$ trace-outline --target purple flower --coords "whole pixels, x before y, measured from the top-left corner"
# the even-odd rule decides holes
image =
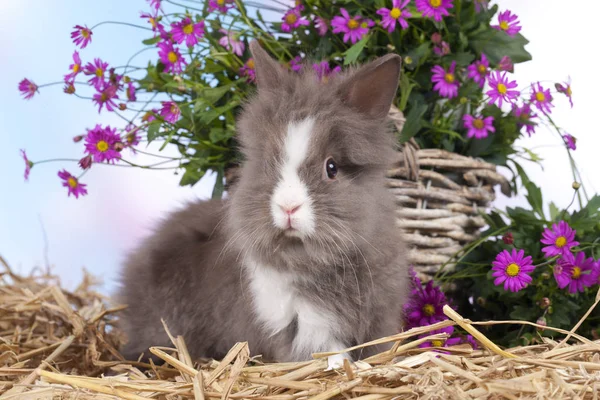
[[[495,277],[494,284],[497,285],[504,284],[504,290],[508,290],[512,292],[517,292],[526,287],[532,280],[530,273],[536,268],[532,263],[532,256],[525,257],[525,250],[518,250],[513,248],[511,253],[505,250],[498,254],[494,262],[492,262],[493,277]]]
[[[89,169],[92,165],[93,161],[92,160],[92,156],[91,154],[87,154],[89,155],[85,156],[79,160],[78,165],[84,170],[85,170]]]
[[[521,26],[519,24],[518,17],[510,12],[512,11],[506,10],[508,11],[501,12],[498,17],[498,25],[492,25],[492,28],[506,32],[510,36],[514,36],[521,30]]]
[[[563,139],[568,148],[572,150],[576,150],[576,138],[573,136],[569,134],[564,134],[563,137]]]
[[[72,194],[77,198],[81,195],[87,195],[86,184],[81,183],[73,176],[70,173],[63,169],[63,170],[58,172],[59,178],[63,180],[62,185],[68,188],[68,197]]]
[[[424,17],[428,17],[432,18],[436,21],[441,21],[444,16],[448,16],[449,14],[448,10],[453,7],[453,0],[416,0],[416,7],[419,12],[421,12]]]
[[[187,64],[178,49],[174,47],[172,43],[166,41],[158,43],[159,53],[158,53],[161,61],[165,66],[165,72],[180,73],[182,72],[183,66]]]
[[[333,29],[333,33],[344,33],[343,39],[344,43],[348,42],[349,40],[354,44],[363,38],[368,32],[369,23],[367,19],[366,27],[361,21],[362,17],[358,16],[351,17],[345,8],[340,8],[342,16],[335,16],[331,23]]]
[[[159,22],[161,18],[155,13],[154,15],[149,13],[141,13],[141,18],[143,18],[147,19],[147,22],[151,24],[152,30],[154,32],[161,31],[164,29],[163,25],[159,23]]]
[[[157,12],[160,8],[161,4],[161,0],[147,0],[151,7],[153,7]]]
[[[569,293],[583,292],[585,288],[591,286],[597,282],[597,277],[595,271],[595,262],[593,258],[586,258],[584,252],[579,252],[575,255],[568,253],[564,254],[562,258],[558,260],[557,264],[554,268],[554,274],[558,287],[562,289],[569,286]]]
[[[431,280],[423,287],[419,279],[415,277],[413,280],[414,286],[409,297],[409,301],[403,306],[407,328],[429,325],[447,319],[443,311],[444,305],[448,304],[448,300],[440,288],[435,286]]]
[[[548,246],[542,248],[542,251],[547,258],[553,257],[559,255],[563,256],[571,253],[571,248],[580,244],[575,239],[576,231],[571,228],[566,221],[561,221],[557,224],[553,224],[552,229],[546,228],[542,234],[541,243]]]
[[[104,62],[100,59],[96,58],[93,63],[89,63],[85,66],[84,70],[84,74],[92,76],[92,78],[88,81],[90,85],[94,86],[99,91],[103,90],[105,83],[105,73],[108,66],[108,62]]]
[[[205,25],[204,21],[200,21],[195,23],[188,17],[179,22],[171,24],[172,29],[171,31],[173,40],[179,44],[185,42],[188,47],[192,47],[198,43],[198,39],[203,37],[205,33]]]
[[[227,31],[223,29],[218,30],[225,35],[219,39],[219,44],[229,51],[239,56],[243,55],[245,49],[245,45],[242,41],[238,40],[239,36],[238,32]]]
[[[388,30],[390,33],[394,31],[396,27],[396,22],[400,25],[402,29],[408,29],[408,23],[405,19],[412,16],[408,9],[406,8],[410,0],[392,0],[392,9],[385,8],[381,8],[376,11],[378,15],[382,16],[382,27]]]
[[[475,8],[476,12],[478,13],[482,11],[483,10],[487,10],[488,8],[488,6],[489,0],[474,0]]]
[[[255,64],[253,58],[250,58],[244,65],[240,70],[240,74],[243,76],[247,76],[248,77],[247,81],[250,82],[254,82],[256,77],[255,68]]]
[[[25,167],[24,176],[25,181],[28,181],[31,169],[32,168],[34,164],[28,158],[24,149],[20,149],[21,155],[25,163]]]
[[[556,83],[555,87],[558,92],[563,94],[567,96],[569,100],[572,109],[573,105],[572,95],[571,82],[571,78],[569,77],[567,82],[564,82],[564,85]]]
[[[472,335],[466,335],[465,340],[464,342],[470,344],[473,350],[475,350],[479,348],[479,343],[474,339]]]
[[[156,118],[156,114],[158,114],[158,110],[156,109],[152,109],[151,111],[147,111],[142,117],[142,121],[145,122],[149,122],[147,123],[154,121]]]
[[[132,82],[130,81],[127,83],[127,87],[126,94],[128,101],[132,101],[133,102],[137,100],[136,95],[136,90]]]
[[[530,137],[535,131],[536,123],[531,121],[538,116],[532,112],[531,108],[529,103],[524,103],[522,107],[520,107],[513,103],[513,113],[518,120],[517,124],[520,130],[524,125],[526,128],[526,132]]]
[[[468,73],[468,77],[472,79],[477,83],[478,83],[482,89],[485,85],[486,79],[490,74],[489,69],[489,62],[486,56],[482,52],[481,60],[476,61],[467,67]]]
[[[114,147],[117,142],[120,142],[120,137],[116,132],[115,128],[111,129],[109,125],[105,128],[102,128],[101,125],[97,125],[94,129],[88,131],[88,133],[85,138],[85,153],[92,155],[94,162],[113,162],[121,158],[120,154]]]
[[[162,103],[162,108],[159,115],[163,116],[164,120],[174,125],[178,120],[181,114],[181,111],[176,102],[171,101],[167,101]]]
[[[511,104],[519,95],[519,90],[511,90],[517,87],[516,81],[511,81],[509,82],[505,72],[500,72],[496,71],[489,76],[489,86],[492,88],[486,93],[490,98],[489,104],[493,104],[497,102],[498,107],[502,107],[503,100]]]
[[[463,116],[464,127],[468,129],[467,136],[469,138],[474,137],[479,140],[488,136],[488,132],[495,132],[495,129],[493,125],[494,118],[492,116],[484,117],[480,116],[476,117],[467,114]]]
[[[442,41],[439,45],[435,45],[433,49],[434,53],[439,56],[443,56],[449,54],[450,52],[450,47],[448,43],[444,41]]]
[[[38,90],[38,86],[34,83],[31,81],[27,79],[23,79],[23,80],[19,82],[18,87],[19,90],[25,99],[28,100],[32,98]]]
[[[514,70],[514,66],[512,61],[510,57],[508,56],[503,56],[498,65],[498,70],[503,71],[511,72],[511,74]]]
[[[232,3],[230,1],[222,0],[210,0],[208,4],[208,12],[212,12],[216,10],[220,11],[222,13],[226,13],[229,9],[233,7],[234,6],[228,3]]]
[[[69,68],[72,72],[66,75],[65,75],[64,79],[66,82],[70,82],[72,83],[77,75],[81,72],[82,63],[78,52],[74,50],[73,57],[73,64],[70,65]]]
[[[555,107],[551,103],[553,99],[549,89],[544,90],[544,89],[538,81],[536,88],[532,82],[531,87],[532,90],[531,95],[531,102],[534,103],[537,108],[541,111],[549,114],[551,111],[551,107]]]
[[[459,344],[461,341],[461,339],[457,337],[457,338],[440,339],[429,341],[431,342],[425,342],[418,346],[421,348],[440,347],[447,347]],[[454,332],[454,326],[448,326],[448,327],[430,331],[426,333],[419,336],[419,338],[423,338],[435,334],[440,334],[445,333],[451,336]]]
[[[126,136],[125,134],[125,143],[126,147],[130,147],[136,146],[140,143],[141,137],[139,133],[140,129],[140,128],[133,125],[134,124],[130,124],[125,127]],[[131,149],[134,153],[135,153],[135,149]]]
[[[325,19],[321,17],[317,16],[315,16],[314,21],[313,20],[316,29],[319,36],[323,36],[327,33],[328,29],[328,21]]]
[[[118,99],[117,93],[117,89],[114,85],[107,84],[102,90],[94,94],[91,100],[98,105],[100,114],[101,110],[104,105],[108,111],[114,111],[114,108],[118,107],[116,103],[112,99]]]
[[[302,61],[302,57],[300,56],[295,56],[290,62],[290,66],[291,70],[295,72],[299,72],[301,71],[303,66]]]
[[[91,41],[93,32],[85,26],[85,27],[78,25],[74,26],[75,31],[71,32],[71,37],[73,40],[74,44],[78,45],[82,49],[86,47]]]
[[[316,73],[318,79],[322,81],[326,81],[328,77],[337,73],[341,71],[341,67],[337,66],[331,69],[328,61],[324,60],[322,62],[316,63],[311,66]]]
[[[286,32],[290,32],[295,29],[301,26],[307,26],[311,23],[308,20],[301,17],[300,12],[305,8],[301,5],[299,5],[290,9],[286,12],[282,18],[283,22],[281,26],[282,31]]]
[[[459,83],[457,78],[455,74],[456,63],[457,62],[453,61],[450,67],[447,71],[442,67],[438,65],[434,66],[431,71],[433,72],[431,80],[434,84],[435,82],[434,89],[443,97],[450,98],[457,97],[458,93]]]

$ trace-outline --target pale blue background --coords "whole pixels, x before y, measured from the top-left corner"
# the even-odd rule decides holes
[[[193,189],[177,187],[178,178],[171,173],[96,166],[82,179],[88,186],[90,195],[81,199],[68,198],[56,174],[59,169],[78,170],[74,163],[45,164],[34,167],[29,183],[23,183],[23,163],[18,153],[24,147],[33,160],[55,157],[80,158],[83,146],[72,144],[71,138],[97,123],[121,125],[120,120],[108,113],[99,114],[91,103],[63,94],[61,86],[46,88],[31,101],[21,100],[16,84],[25,76],[39,84],[60,80],[68,70],[74,48],[69,36],[73,26],[79,24],[93,25],[103,20],[123,20],[144,25],[144,21],[138,18],[139,11],[149,9],[143,0],[105,0],[96,2],[67,0],[0,0],[0,207],[0,254],[8,260],[17,271],[26,272],[37,266],[43,267],[47,260],[69,287],[79,282],[82,267],[103,278],[107,292],[113,290],[119,265],[124,256],[149,230],[160,216],[190,199],[208,197],[214,178],[209,176]],[[588,190],[593,193],[600,187],[598,152],[600,144],[596,119],[599,85],[596,70],[594,42],[600,6],[581,0],[566,3],[558,0],[504,0],[498,2],[502,9],[510,9],[521,18],[524,35],[531,40],[528,50],[534,55],[534,61],[518,67],[515,76],[521,87],[534,80],[562,80],[571,74],[576,106],[571,111],[566,100],[558,97],[554,118],[579,139],[576,157],[587,180]],[[565,152],[551,132],[541,129],[534,137],[521,141],[523,146],[536,147],[545,159],[545,171],[530,166],[530,173],[543,190],[545,197],[563,206],[570,201],[572,180]],[[123,65],[130,55],[140,48],[140,41],[149,34],[129,27],[104,25],[95,30],[92,44],[80,52],[84,62],[98,56],[114,65]],[[499,206],[523,204],[523,198],[511,199],[500,197],[497,202]],[[150,52],[134,63],[143,66]],[[45,228],[47,240],[45,242],[41,222]],[[137,162],[147,161],[138,155]]]

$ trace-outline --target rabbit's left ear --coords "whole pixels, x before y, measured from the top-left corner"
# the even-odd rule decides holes
[[[341,91],[341,96],[346,103],[360,112],[374,118],[384,118],[388,113],[393,100],[396,94],[399,80],[401,61],[401,57],[396,54],[390,54],[375,60],[359,69],[356,73],[347,78],[347,81],[342,84]]]
[[[256,83],[259,91],[273,89],[280,86],[287,72],[279,62],[271,57],[260,45],[257,40],[253,40],[250,44],[250,50],[254,61],[256,77]]]

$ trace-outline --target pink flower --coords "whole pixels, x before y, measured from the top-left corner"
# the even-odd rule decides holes
[[[448,16],[449,14],[448,10],[453,7],[453,0],[416,0],[416,7],[419,12],[421,12],[424,17],[428,17],[432,18],[436,21],[441,21],[444,16]]]
[[[576,138],[573,136],[569,134],[564,134],[563,137],[563,139],[568,148],[572,150],[576,150]]]
[[[93,163],[91,154],[87,154],[89,155],[85,156],[79,160],[78,165],[79,165],[81,169],[85,170],[90,169]]]
[[[58,172],[59,178],[63,180],[62,185],[68,188],[68,197],[72,194],[77,198],[81,195],[87,195],[86,184],[79,183],[78,179],[71,175],[70,173],[63,169],[63,170]]]
[[[468,73],[467,77],[471,78],[483,88],[485,84],[486,80],[490,73],[489,68],[489,62],[484,53],[482,53],[480,61],[476,61],[467,67]]]
[[[91,41],[93,32],[85,26],[85,27],[78,25],[74,26],[75,31],[71,32],[71,37],[76,45],[79,45],[82,49],[86,47]]]
[[[504,250],[496,256],[496,260],[492,262],[493,268],[492,276],[496,278],[493,283],[497,286],[504,283],[504,290],[513,292],[517,292],[526,287],[532,280],[530,274],[536,268],[532,263],[532,256],[525,257],[525,250],[518,250],[513,248],[511,252]]]
[[[595,271],[595,263],[593,258],[586,258],[584,252],[579,252],[575,255],[568,253],[564,254],[562,258],[558,260],[558,264],[554,268],[554,274],[558,287],[562,289],[569,286],[569,293],[583,292],[585,288],[591,286],[597,282],[597,277]]]
[[[553,257],[559,255],[571,254],[571,247],[579,245],[579,242],[575,241],[576,231],[571,228],[566,221],[561,221],[557,224],[552,224],[552,230],[546,227],[542,235],[541,243],[548,246],[542,248],[542,251],[547,258]]]
[[[419,347],[421,348],[440,347],[447,347],[456,345],[461,342],[461,338],[455,337],[457,338],[440,339],[422,343]],[[419,338],[423,338],[431,335],[445,333],[451,336],[454,332],[454,326],[449,326],[449,327],[433,330],[424,334],[420,335]]]
[[[302,57],[300,56],[295,56],[290,62],[290,67],[292,71],[296,72],[300,72],[303,66],[302,63]]]
[[[137,100],[136,95],[136,90],[134,86],[131,81],[127,83],[127,89],[126,94],[128,101],[132,101],[132,102]]]
[[[140,129],[140,128],[132,124],[130,124],[125,127],[126,136],[125,134],[125,145],[126,147],[130,147],[135,154],[135,150],[131,147],[136,146],[140,143],[141,137],[139,133]]]
[[[94,129],[88,131],[88,133],[85,138],[85,153],[92,155],[94,162],[113,162],[121,158],[120,153],[114,148],[116,143],[120,141],[120,137],[116,132],[115,128],[111,129],[109,125],[105,128],[102,128],[101,125],[97,125]]]
[[[295,7],[290,9],[286,12],[282,18],[283,22],[281,26],[282,31],[286,32],[290,32],[294,29],[296,29],[301,26],[307,26],[311,23],[308,20],[301,17],[300,12],[305,8],[301,5]]]
[[[32,98],[38,90],[38,86],[36,84],[31,81],[27,79],[23,79],[23,80],[19,82],[18,88],[22,95],[23,95],[24,99],[28,100]]]
[[[328,21],[325,19],[321,17],[317,16],[315,16],[314,21],[313,20],[316,29],[319,36],[323,36],[327,33],[328,29]]]
[[[331,23],[333,29],[333,33],[344,33],[343,39],[344,43],[348,42],[349,40],[354,44],[363,38],[368,33],[369,21],[367,20],[365,25],[362,20],[362,16],[357,16],[351,17],[344,7],[340,9],[342,16],[335,16]]]
[[[510,36],[514,36],[521,30],[521,26],[519,24],[518,17],[510,12],[512,11],[506,10],[508,11],[501,12],[498,17],[498,25],[492,25],[492,28],[506,32]]]
[[[31,169],[32,168],[34,164],[28,158],[24,149],[20,149],[21,155],[25,163],[25,167],[24,176],[25,181],[28,181]]]
[[[316,63],[312,65],[313,69],[316,73],[319,80],[326,80],[330,76],[340,72],[342,67],[337,66],[331,69],[328,61],[324,60],[322,62]]]
[[[104,89],[105,83],[105,72],[108,67],[108,63],[104,62],[99,58],[95,58],[93,63],[89,63],[85,66],[84,70],[84,74],[92,76],[92,78],[88,81],[90,85],[93,85],[96,89],[100,91]]]
[[[175,124],[181,115],[181,111],[176,102],[171,101],[167,101],[162,103],[162,108],[159,115],[163,116],[164,120],[172,124]]]
[[[434,66],[431,71],[433,72],[431,80],[434,84],[434,89],[438,92],[440,96],[444,97],[449,98],[457,97],[458,93],[459,83],[457,78],[455,74],[456,63],[457,62],[453,61],[450,67],[447,71],[442,67],[438,65]]]
[[[64,79],[66,82],[70,82],[72,83],[77,75],[81,72],[82,68],[82,63],[78,52],[74,50],[73,57],[73,64],[70,65],[69,68],[72,72],[66,75],[65,75]]]
[[[116,103],[112,99],[118,99],[117,89],[114,85],[106,84],[104,89],[94,94],[91,100],[98,105],[100,114],[101,110],[104,105],[108,111],[114,111],[114,109],[118,107]]]
[[[161,0],[147,0],[151,7],[153,7],[157,12],[160,8],[161,4]]]
[[[223,29],[219,29],[219,33],[220,32],[225,35],[219,39],[219,44],[229,51],[239,56],[243,55],[245,49],[245,45],[242,41],[238,40],[239,36],[239,33],[231,31],[227,31]]]
[[[229,9],[233,7],[233,5],[229,4],[233,2],[232,1],[222,0],[210,0],[208,4],[208,12],[212,12],[216,10],[220,11],[222,13],[226,13]]]
[[[182,56],[178,49],[174,47],[172,43],[165,41],[158,43],[159,53],[158,53],[161,61],[165,66],[165,72],[181,73],[184,65],[188,65]]]
[[[511,72],[511,74],[514,70],[514,66],[512,61],[510,57],[508,56],[503,56],[498,65],[498,70],[503,71]]]
[[[243,76],[247,76],[248,77],[247,81],[250,82],[254,82],[256,77],[254,60],[251,57],[244,65],[240,70],[240,74]]]
[[[571,82],[571,78],[569,77],[567,82],[564,82],[564,85],[556,83],[555,87],[558,92],[563,94],[567,96],[569,100],[572,109],[573,105],[572,95]]]
[[[505,72],[501,73],[496,70],[489,78],[489,82],[490,90],[486,93],[490,98],[489,104],[497,103],[498,107],[502,107],[503,100],[504,101],[511,103],[518,98],[519,92],[518,90],[511,90],[517,87],[516,81],[511,81],[509,82]]]
[[[551,111],[551,107],[555,107],[551,103],[553,99],[549,89],[544,89],[538,81],[536,88],[532,82],[531,87],[532,90],[531,95],[531,102],[541,111],[549,114]]]
[[[515,103],[513,106],[513,113],[518,120],[518,126],[520,130],[524,125],[526,128],[526,132],[530,137],[535,131],[536,123],[532,121],[535,118],[537,118],[537,115],[533,113],[531,109],[530,104],[526,103],[521,107],[518,107]]]
[[[479,140],[488,136],[488,132],[495,132],[495,129],[493,125],[494,118],[492,116],[484,117],[480,116],[476,117],[467,114],[463,116],[464,127],[468,129],[467,136],[469,138],[474,137]]]
[[[390,33],[394,31],[396,27],[396,22],[400,25],[402,29],[408,29],[408,23],[405,19],[412,16],[412,15],[406,7],[411,0],[392,0],[392,9],[385,8],[381,8],[377,10],[377,14],[382,16],[382,27],[390,32]]]
[[[172,29],[171,31],[173,40],[179,44],[185,42],[188,47],[192,47],[198,43],[198,39],[203,37],[205,33],[205,25],[204,21],[202,21],[195,23],[188,17],[179,22],[171,24]]]
[[[448,43],[444,41],[443,41],[438,45],[434,46],[433,50],[435,54],[439,56],[443,56],[449,54],[450,52],[450,47]]]
[[[159,23],[159,22],[161,18],[155,13],[156,14],[145,13],[141,13],[141,14],[140,18],[144,18],[148,20],[146,21],[151,24],[152,31],[155,32],[164,30],[164,29],[163,25]]]

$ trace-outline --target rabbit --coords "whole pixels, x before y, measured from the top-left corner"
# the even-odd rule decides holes
[[[399,332],[402,327],[402,306],[408,291],[409,276],[405,246],[396,223],[394,198],[385,187],[385,172],[396,157],[394,138],[386,116],[397,91],[401,61],[397,54],[386,55],[363,66],[320,80],[310,67],[300,74],[290,71],[269,56],[256,40],[249,45],[255,64],[257,91],[244,106],[237,122],[237,139],[245,159],[238,179],[225,200],[198,201],[170,215],[146,241],[129,256],[123,268],[118,300],[128,306],[120,320],[129,341],[122,354],[135,360],[151,346],[166,346],[170,342],[161,322],[163,318],[172,334],[183,335],[192,358],[222,358],[236,342],[247,341],[252,355],[261,355],[264,360],[281,362],[309,360],[315,352],[342,352],[331,359],[338,367],[345,357],[354,361],[388,349],[389,345],[372,346],[343,354],[346,348]]]

